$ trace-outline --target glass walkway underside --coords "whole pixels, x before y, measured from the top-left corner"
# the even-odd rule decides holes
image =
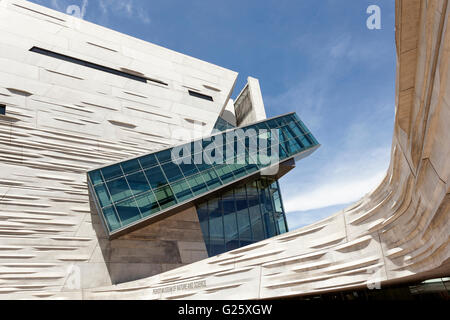
[[[274,162],[266,158],[275,159],[279,164],[294,158],[301,158],[310,154],[319,147],[319,143],[295,113],[291,113],[242,127],[229,129],[206,138],[195,140],[180,146],[173,147],[89,171],[88,176],[89,189],[110,237],[121,234],[131,228],[148,223],[166,213],[199,200],[212,193],[250,177],[259,175],[263,170],[273,166]],[[213,141],[224,141],[220,148],[228,157],[226,163],[214,162],[206,158],[204,151]],[[178,161],[173,161],[172,152],[174,148],[192,151]],[[236,135],[236,130],[247,132],[256,132],[256,135]],[[252,144],[257,142],[258,154],[253,153]],[[226,135],[233,136],[237,136],[231,142],[225,139]],[[230,157],[228,150],[235,150]],[[244,155],[236,150],[245,150]],[[199,163],[199,158],[204,160]],[[260,142],[266,140],[265,144]]]

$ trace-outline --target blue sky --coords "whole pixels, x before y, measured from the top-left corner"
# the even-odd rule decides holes
[[[289,224],[291,230],[319,220],[344,208],[375,188],[383,178],[389,164],[394,122],[396,57],[395,53],[394,30],[395,6],[393,0],[301,0],[226,0],[191,0],[187,1],[171,0],[146,1],[141,0],[34,0],[33,2],[64,12],[69,5],[85,6],[84,19],[233,70],[240,73],[234,96],[238,94],[249,76],[259,78],[268,116],[274,116],[295,110],[323,145],[314,155],[297,163],[297,167],[280,181]],[[369,30],[366,26],[368,5],[377,4],[381,9],[382,30]]]

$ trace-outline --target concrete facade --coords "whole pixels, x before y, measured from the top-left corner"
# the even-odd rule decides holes
[[[75,270],[81,273],[81,288],[88,288],[114,284],[150,276],[206,258],[207,254],[194,207],[167,219],[113,241],[107,239],[94,205],[90,202],[86,180],[86,170],[156,150],[185,140],[174,132],[182,128],[191,131],[195,125],[210,133],[218,117],[225,109],[237,77],[237,73],[161,47],[133,38],[25,1],[11,1],[1,0],[0,6],[0,104],[6,105],[6,115],[0,118],[0,299],[7,299],[17,294],[23,297],[37,290],[36,296],[45,296],[48,291],[66,291],[70,274]],[[143,83],[45,56],[28,51],[35,46],[118,70],[159,80],[167,85],[151,81]],[[190,96],[187,90],[193,90],[214,97],[213,102]]]
[[[165,272],[160,272],[202,258],[202,248],[193,234],[147,240],[150,233],[158,235],[180,223],[197,228],[193,212],[189,210],[172,221],[161,221],[161,229],[155,224],[125,236],[116,244],[102,245],[102,237],[96,233],[96,222],[89,203],[84,172],[89,168],[174,143],[166,139],[172,128],[182,125],[189,127],[189,119],[202,121],[208,130],[225,108],[236,78],[236,73],[173,52],[84,22],[73,23],[72,18],[26,2],[2,0],[0,4],[0,64],[0,100],[7,105],[7,117],[0,117],[1,160],[0,195],[0,298],[135,299],[261,299],[295,296],[438,277],[450,275],[450,191],[449,186],[450,160],[450,33],[448,1],[398,0],[396,7],[396,35],[398,60],[396,113],[391,165],[379,187],[349,208],[313,225],[246,247]],[[85,70],[61,68],[54,62],[28,53],[30,47],[37,44],[107,64],[112,67],[136,70],[170,83],[170,90],[120,79]],[[111,281],[111,269],[122,267],[107,264],[133,261],[140,280],[114,285],[94,283],[77,288],[70,287],[71,274],[66,271],[72,265],[80,267],[82,276]],[[156,275],[147,277],[145,266],[153,261],[136,255],[130,247],[153,246],[165,257],[153,267]],[[216,102],[207,104],[187,96],[183,85],[195,87],[214,96]],[[258,116],[262,100],[251,98],[251,80],[240,98],[246,95],[253,106],[248,113]],[[239,112],[239,98],[235,103],[238,125],[249,116]],[[125,273],[117,271],[117,282],[130,280]],[[147,59],[160,62],[150,68]],[[221,89],[210,93],[205,85]],[[145,131],[151,125],[159,130]],[[105,50],[88,42],[110,48]],[[155,132],[165,133],[155,138]]]
[[[246,85],[242,90],[236,99],[234,104],[236,121],[238,126],[247,125],[261,120],[266,119],[266,113],[264,104],[260,88],[259,82],[256,78],[248,77],[248,81]]]
[[[419,1],[396,1],[397,28],[396,32],[398,56],[397,101],[391,164],[385,178],[377,189],[349,208],[313,225],[274,238],[153,277],[119,286],[83,291],[83,297],[87,299],[119,298],[148,299],[226,299],[230,297],[246,299],[263,299],[305,295],[356,288],[376,287],[385,285],[450,275],[450,191],[449,187],[450,165],[450,108],[448,96],[450,92],[449,52],[450,40],[449,9],[447,1]],[[185,289],[185,285],[193,282],[205,284],[201,289]],[[124,292],[125,287],[132,291]]]

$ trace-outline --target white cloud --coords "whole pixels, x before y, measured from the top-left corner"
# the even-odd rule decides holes
[[[149,24],[151,21],[150,17],[149,17],[147,12],[143,10],[139,10],[138,13],[138,17],[142,23],[143,22],[145,24]]]
[[[312,210],[296,212],[292,212],[287,215],[287,219],[290,230],[294,230],[301,227],[305,226],[310,225],[316,222],[327,218],[335,214],[344,208],[350,206],[350,202],[349,204],[344,204]]]
[[[99,0],[99,6],[101,11],[104,19],[108,19],[108,18],[111,13],[115,15],[119,15],[123,14],[129,18],[137,19],[141,22],[148,25],[151,21],[148,13],[145,8],[140,5],[135,4],[134,0]]]
[[[373,53],[376,42],[364,42],[346,34],[325,41],[318,36],[307,34],[299,38],[295,44],[313,67],[314,72],[305,75],[296,83],[292,83],[286,91],[266,99],[268,105],[277,106],[295,106],[298,114],[316,136],[322,136],[322,148],[309,158],[302,161],[294,171],[282,179],[282,189],[290,190],[284,200],[286,212],[296,213],[297,219],[312,220],[314,215],[304,212],[355,202],[374,189],[382,180],[386,173],[390,158],[391,142],[384,140],[386,134],[390,135],[380,118],[389,121],[390,110],[394,110],[393,102],[384,97],[371,98],[361,101],[355,101],[353,105],[346,105],[344,110],[353,110],[349,115],[355,119],[345,127],[336,131],[337,124],[330,120],[329,107],[339,108],[335,101],[346,101],[339,91],[339,85],[336,81],[352,66],[362,62],[370,61],[379,54]],[[331,136],[327,130],[334,130],[338,135]],[[359,108],[359,105],[372,106],[374,108]],[[340,119],[336,119],[338,124]]]
[[[313,155],[315,162],[306,168],[298,168],[297,175],[291,177],[287,175],[286,180],[282,182],[282,189],[291,190],[289,196],[285,197],[284,202],[286,212],[293,212],[315,210],[345,204],[356,202],[368,193],[372,192],[381,182],[385,176],[389,165],[391,150],[390,146],[370,148],[364,149],[364,141],[355,145],[344,146],[332,156],[327,156],[321,158],[320,153],[316,156]],[[369,135],[366,139],[370,139]],[[286,181],[285,188],[283,186]],[[304,179],[311,179],[307,181]]]
[[[310,191],[302,192],[302,194],[288,198],[284,203],[285,209],[288,212],[304,211],[328,207],[341,204],[345,204],[357,201],[369,192],[373,191],[381,182],[387,172],[383,170],[367,178],[363,178],[356,175],[349,179],[345,179],[334,181],[317,186]]]
[[[330,50],[330,54],[332,58],[337,58],[345,56],[349,50],[349,47],[351,43],[352,38],[348,35],[343,35],[332,45]]]

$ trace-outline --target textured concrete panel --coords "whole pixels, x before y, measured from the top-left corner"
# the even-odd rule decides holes
[[[230,297],[246,299],[272,298],[322,293],[331,291],[427,279],[433,277],[448,276],[450,272],[450,208],[449,169],[450,149],[449,84],[450,68],[448,63],[450,40],[448,1],[397,1],[397,24],[396,36],[398,53],[397,106],[391,163],[386,176],[377,189],[350,207],[324,220],[307,227],[243,248],[149,278],[118,286],[83,291],[86,299],[120,298],[147,299],[226,299]],[[124,288],[133,288],[133,292],[123,293]]]
[[[201,233],[192,210],[127,235],[112,243],[104,241],[98,218],[89,205],[85,176],[86,169],[171,144],[166,135],[177,126],[188,126],[189,119],[200,120],[211,126],[224,107],[235,80],[235,73],[111,31],[85,22],[71,28],[72,18],[23,1],[0,1],[0,57],[13,61],[18,70],[10,70],[5,63],[0,71],[0,100],[7,105],[7,115],[0,118],[0,166],[0,298],[125,299],[245,299],[272,298],[322,293],[330,291],[446,276],[450,273],[450,211],[449,160],[450,156],[449,55],[450,38],[448,1],[398,0],[396,7],[396,37],[398,57],[396,116],[390,168],[379,187],[352,206],[324,220],[301,229],[211,258],[182,266],[202,257]],[[47,45],[62,52],[75,52],[81,57],[139,71],[170,83],[170,89],[148,87],[88,70],[74,71],[60,63],[28,53],[26,48],[37,44]],[[185,95],[182,85],[192,85],[211,94],[219,94],[211,112],[207,112],[208,104],[197,104]],[[82,290],[72,286],[71,266],[80,267]],[[120,56],[88,46],[74,46],[80,39],[110,48]],[[108,276],[124,282],[139,277],[143,279],[115,285],[101,284]],[[24,24],[32,26],[27,34],[20,34]],[[155,66],[146,63],[146,56],[154,57]],[[163,263],[151,260],[154,252]],[[133,246],[142,248],[143,257]],[[93,81],[88,84],[74,77]],[[146,277],[145,272],[159,274]]]
[[[6,105],[6,115],[0,118],[0,298],[8,298],[10,294],[34,292],[33,297],[49,297],[45,294],[34,291],[71,291],[71,276],[75,271],[81,273],[81,288],[97,287],[151,276],[207,257],[194,207],[152,226],[111,242],[106,239],[103,228],[94,207],[90,204],[86,180],[86,171],[92,168],[160,149],[190,137],[172,138],[173,131],[181,129],[192,130],[192,119],[204,122],[205,132],[209,133],[226,104],[237,77],[237,73],[60,13],[23,0],[2,0],[0,4],[0,103]],[[35,46],[115,69],[162,81],[168,85],[152,82],[144,83],[60,60],[28,51]],[[214,97],[214,103],[189,96],[187,86]]]
[[[248,77],[247,83],[238,96],[234,104],[235,110],[235,114],[237,126],[244,126],[259,121],[266,119],[266,114],[264,104],[260,87],[259,82],[256,78]]]

